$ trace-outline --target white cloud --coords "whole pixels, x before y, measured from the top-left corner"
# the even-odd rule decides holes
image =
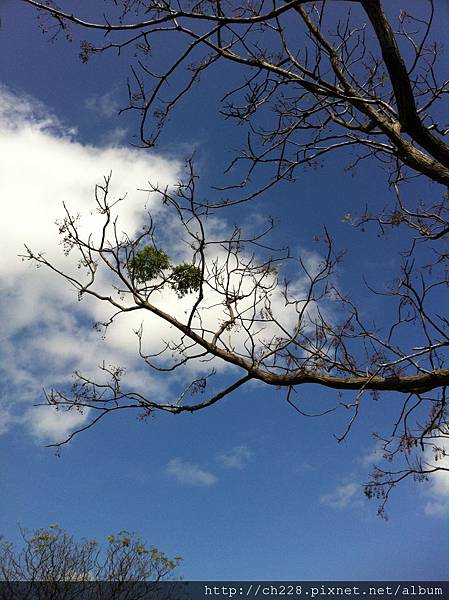
[[[203,469],[195,464],[180,458],[172,458],[169,462],[166,468],[166,473],[172,478],[182,484],[197,486],[210,486],[216,483],[218,479],[215,475]]]
[[[52,133],[62,137],[69,137],[76,134],[76,128],[65,126],[51,110],[45,105],[34,97],[24,94],[16,94],[12,92],[4,86],[0,84],[0,125],[2,133],[6,130],[10,132],[38,131]]]
[[[331,492],[321,496],[320,503],[333,509],[337,510],[341,510],[349,506],[352,500],[353,500],[359,489],[358,485],[354,483],[348,483],[339,485]]]
[[[0,231],[4,250],[0,255],[0,270],[1,286],[0,307],[3,323],[1,336],[0,361],[4,396],[0,418],[0,434],[16,423],[24,423],[36,437],[53,441],[64,438],[72,428],[80,426],[86,417],[75,412],[56,412],[48,407],[28,411],[30,404],[43,401],[42,388],[70,383],[70,373],[77,368],[92,375],[102,358],[113,364],[130,363],[130,379],[148,382],[140,373],[139,377],[131,359],[136,349],[135,335],[122,325],[120,333],[107,346],[90,327],[100,313],[103,318],[106,313],[91,302],[77,303],[73,290],[68,284],[46,269],[36,270],[33,265],[20,259],[25,243],[35,251],[44,251],[49,259],[70,271],[77,267],[69,259],[65,259],[55,221],[63,216],[63,200],[73,212],[81,212],[86,215],[82,226],[87,230],[94,230],[99,216],[91,213],[95,185],[113,170],[111,194],[115,198],[127,195],[120,207],[120,225],[133,234],[145,218],[145,202],[152,204],[152,198],[136,189],[147,187],[149,180],[165,185],[175,184],[179,177],[180,163],[127,148],[84,145],[75,139],[76,129],[64,126],[41,102],[24,95],[17,95],[0,86],[0,141],[2,192],[4,199]],[[160,382],[151,389],[160,390],[163,386]]]
[[[225,452],[222,453],[217,456],[217,459],[221,466],[225,468],[236,469],[242,469],[246,466],[253,456],[253,452],[249,449],[247,445],[238,445]]]
[[[441,470],[434,473],[430,476],[430,488],[427,492],[429,499],[424,508],[425,514],[435,517],[444,518],[449,516],[449,470]],[[440,450],[438,460],[436,460],[433,452],[430,447],[426,449],[426,467],[438,467],[444,469],[449,469],[449,438],[435,439],[435,444]],[[446,433],[449,434],[449,429]]]

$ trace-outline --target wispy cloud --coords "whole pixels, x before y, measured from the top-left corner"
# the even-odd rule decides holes
[[[341,510],[347,508],[356,495],[359,490],[360,486],[354,483],[348,483],[339,485],[331,492],[320,497],[320,503],[335,510]]]
[[[446,518],[449,514],[449,498],[447,499],[437,499],[429,500],[426,504],[424,508],[424,513],[428,516],[439,518]]]
[[[369,451],[364,454],[359,458],[359,462],[365,467],[369,467],[374,465],[378,465],[382,460],[385,452],[382,447],[382,443],[378,443],[373,446]]]
[[[101,137],[99,141],[101,146],[119,147],[125,143],[129,133],[127,128],[116,127],[110,130],[103,135]]]
[[[88,109],[105,118],[110,118],[117,115],[120,108],[119,103],[115,97],[113,91],[109,91],[104,94],[92,96],[86,99],[85,104]]]
[[[302,461],[296,468],[297,472],[302,473],[308,473],[313,471],[317,468],[314,465],[306,461]]]
[[[247,445],[239,445],[234,447],[229,450],[222,453],[217,456],[217,460],[222,467],[232,469],[242,469],[246,466],[253,456],[253,452],[249,449]]]
[[[0,409],[0,435],[7,432],[11,424],[12,419],[12,415],[6,410],[2,407]]]
[[[26,412],[25,419],[34,435],[40,440],[46,441],[48,440],[56,442],[67,437],[71,432],[79,427],[84,423],[86,416],[78,411],[74,410],[67,412],[56,411],[50,406],[38,406]]]
[[[179,458],[173,458],[168,462],[166,469],[168,476],[182,484],[197,486],[210,486],[216,483],[218,479],[214,474],[189,461]]]

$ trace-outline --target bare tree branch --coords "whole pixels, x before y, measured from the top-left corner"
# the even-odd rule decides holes
[[[133,47],[128,86],[129,104],[122,109],[137,113],[141,146],[152,147],[160,140],[168,117],[211,69],[232,66],[240,79],[232,90],[224,90],[220,113],[242,125],[246,135],[245,145],[232,159],[225,172],[227,178],[208,201],[198,199],[193,164],[188,161],[186,179],[174,190],[151,188],[180,224],[185,262],[171,260],[155,216],[150,214],[142,234],[119,234],[114,203],[108,199],[110,176],[96,190],[97,209],[104,219],[100,239],[83,236],[68,206],[59,227],[67,253],[78,252],[82,272],[70,273],[28,247],[25,257],[52,270],[74,287],[80,297],[87,295],[110,307],[111,317],[97,326],[104,331],[123,313],[135,312],[169,325],[176,334],[153,353],[145,351],[146,326],[138,329],[138,355],[148,369],[168,374],[184,372],[193,362],[206,368],[169,401],[128,389],[123,369],[100,364],[105,383],[77,373],[71,390],[49,391],[46,402],[61,409],[87,411],[94,416],[87,425],[72,433],[67,441],[111,412],[132,407],[144,418],[158,410],[173,413],[200,411],[217,403],[251,380],[286,390],[286,402],[301,415],[325,415],[337,409],[350,411],[346,430],[337,439],[346,438],[367,398],[385,391],[399,414],[390,432],[379,438],[386,462],[399,461],[398,469],[378,467],[365,487],[368,496],[381,498],[381,512],[391,490],[406,478],[425,479],[440,469],[432,460],[447,456],[448,422],[447,408],[449,321],[443,309],[447,302],[449,147],[445,140],[449,124],[443,121],[449,90],[449,79],[441,77],[437,41],[433,39],[435,8],[430,0],[412,15],[395,4],[378,0],[250,2],[244,4],[200,1],[195,4],[154,0],[133,2],[133,21],[128,2],[116,0],[109,14],[89,21],[46,1],[21,0],[39,10],[45,28],[49,19],[67,36],[68,29],[92,31],[93,41],[81,40],[81,60],[110,51],[125,53]],[[401,228],[406,244],[397,278],[380,291],[367,281],[364,293],[375,296],[382,308],[377,319],[366,322],[361,305],[339,285],[335,273],[342,258],[327,230],[322,234],[323,251],[313,265],[272,243],[272,222],[262,232],[244,231],[239,226],[219,236],[208,235],[207,223],[215,210],[253,200],[283,181],[295,181],[305,167],[315,167],[333,153],[343,153],[351,170],[367,159],[380,162],[393,194],[385,207],[361,206],[359,215],[346,214],[345,221],[361,231],[375,223],[381,241],[392,228]],[[356,394],[350,402],[338,400],[332,408],[305,410],[292,393],[305,384]],[[152,52],[161,36],[168,43],[176,36],[176,57],[159,56],[160,71],[154,67]],[[434,183],[426,198],[418,197],[413,183],[418,176]],[[169,309],[161,299],[170,297],[186,303],[183,316]],[[107,271],[112,288],[104,289],[98,272]],[[218,377],[214,369],[216,362],[222,371]]]

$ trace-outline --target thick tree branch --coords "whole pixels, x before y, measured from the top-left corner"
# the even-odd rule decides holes
[[[419,116],[408,72],[400,52],[390,24],[383,11],[379,0],[362,0],[362,5],[370,20],[380,45],[384,61],[388,71],[393,88],[398,110],[401,131],[410,135],[420,146],[426,150],[447,169],[449,169],[449,146],[430,131],[422,122]]]

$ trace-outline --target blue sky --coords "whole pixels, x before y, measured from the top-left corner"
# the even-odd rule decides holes
[[[407,483],[394,491],[388,509],[389,521],[377,518],[375,503],[364,500],[362,486],[375,459],[375,444],[370,434],[387,426],[399,400],[392,395],[365,404],[349,439],[338,445],[334,437],[345,429],[344,413],[315,420],[299,418],[275,390],[252,384],[207,411],[191,415],[160,415],[143,423],[128,414],[114,416],[74,440],[57,458],[44,444],[59,438],[83,421],[81,416],[56,414],[31,405],[42,400],[42,388],[67,382],[73,368],[93,369],[103,357],[127,365],[130,379],[162,397],[172,391],[164,376],[146,375],[135,362],[136,339],[129,331],[134,324],[124,320],[102,341],[90,325],[102,312],[94,303],[78,304],[72,291],[50,274],[17,259],[24,241],[57,261],[63,260],[54,221],[62,215],[62,201],[90,215],[93,185],[112,169],[115,194],[129,193],[121,217],[124,226],[135,229],[144,217],[146,195],[138,190],[150,180],[169,185],[177,182],[185,157],[195,151],[203,194],[207,194],[240,140],[240,130],[216,114],[216,102],[233,76],[215,72],[194,92],[168,126],[159,146],[151,152],[130,147],[136,127],[131,114],[118,118],[116,112],[123,102],[128,61],[106,55],[83,66],[78,59],[77,43],[68,44],[62,39],[49,44],[39,31],[30,9],[14,1],[1,6],[0,127],[1,176],[4,217],[0,226],[7,253],[0,257],[2,329],[0,437],[2,487],[0,533],[12,540],[18,539],[17,523],[30,529],[58,523],[75,535],[104,539],[107,534],[123,529],[134,531],[169,554],[185,557],[180,572],[186,579],[447,579],[448,567],[447,516],[449,512],[449,487],[446,480],[431,481],[426,485]],[[345,158],[335,156],[320,170],[304,172],[296,186],[281,185],[262,200],[219,217],[223,228],[237,220],[244,223],[268,213],[278,219],[278,236],[297,252],[317,252],[312,237],[324,223],[348,252],[338,277],[353,294],[362,294],[362,274],[377,284],[394,277],[401,240],[397,231],[379,246],[374,230],[362,234],[341,221],[344,214],[360,212],[361,202],[381,206],[389,194],[379,165],[362,166],[355,174],[344,174]],[[332,392],[309,388],[303,391],[310,406],[332,400]],[[167,333],[159,324],[152,324],[152,343]],[[365,313],[377,310],[375,298],[365,299]],[[429,193],[431,189],[423,182],[420,193]]]

